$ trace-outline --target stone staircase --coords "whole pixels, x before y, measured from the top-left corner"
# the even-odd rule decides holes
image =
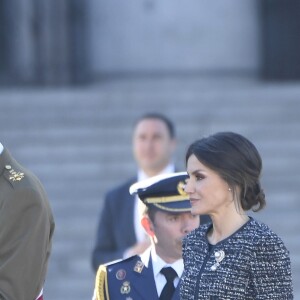
[[[105,81],[82,87],[53,89],[48,88],[30,89],[1,89],[0,94],[0,141],[25,165],[34,171],[40,178],[48,191],[56,221],[56,229],[51,260],[45,288],[45,299],[54,300],[80,300],[91,299],[94,285],[94,276],[90,264],[90,256],[94,241],[98,217],[101,207],[104,193],[109,189],[135,172],[135,166],[131,153],[131,131],[134,120],[144,112],[159,111],[168,115],[177,125],[178,148],[175,157],[178,167],[184,169],[184,154],[189,143],[202,136],[217,131],[231,130],[239,132],[250,138],[257,146],[263,158],[264,163],[263,182],[267,196],[267,209],[255,216],[271,226],[284,240],[291,253],[295,290],[295,299],[300,299],[300,288],[296,283],[300,282],[300,241],[298,232],[300,227],[299,177],[300,161],[300,83],[272,84],[263,83],[250,78],[208,78],[186,77],[165,78],[163,77]]]

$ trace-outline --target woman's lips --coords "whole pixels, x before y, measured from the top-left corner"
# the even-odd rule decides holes
[[[190,201],[191,205],[192,205],[198,201],[200,200],[194,198],[190,198]]]

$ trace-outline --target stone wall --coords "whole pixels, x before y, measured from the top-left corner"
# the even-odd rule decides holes
[[[257,72],[259,65],[259,44],[258,11],[257,2],[252,0],[241,1],[235,0],[200,1],[196,0],[185,1],[171,0],[161,1],[155,0],[105,1],[91,0],[90,13],[91,46],[90,50],[93,63],[92,69],[95,74],[128,73],[146,73],[194,72],[201,73],[230,72]]]

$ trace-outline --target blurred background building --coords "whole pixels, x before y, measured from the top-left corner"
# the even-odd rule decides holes
[[[264,161],[263,181],[266,189],[268,207],[256,217],[269,224],[283,239],[291,252],[295,286],[295,299],[300,299],[300,289],[296,284],[300,279],[299,199],[300,139],[300,3],[295,0],[267,0],[187,1],[129,0],[125,1],[71,0],[5,0],[0,2],[0,140],[21,161],[41,178],[49,194],[57,224],[51,261],[45,289],[45,299],[69,300],[91,299],[95,277],[89,263],[104,192],[136,171],[131,152],[131,131],[134,120],[144,112],[160,111],[168,115],[177,124],[179,145],[176,158],[179,168],[184,168],[183,159],[186,147],[196,138],[219,130],[232,130],[246,135],[258,146]]]
[[[68,0],[2,0],[0,4],[0,36],[1,40],[0,65],[1,82],[8,84],[31,84],[56,85],[86,83],[102,78],[128,75],[132,76],[165,74],[195,74],[199,75],[224,74],[254,75],[264,79],[297,79],[300,75],[300,48],[299,33],[300,29],[299,2],[292,0],[240,1],[234,0],[209,3],[193,0],[187,4],[181,1],[133,0],[128,1]]]

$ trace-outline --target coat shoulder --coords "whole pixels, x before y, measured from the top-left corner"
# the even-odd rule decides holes
[[[140,260],[140,256],[136,255],[130,257],[129,258],[116,260],[108,263],[104,265],[107,270],[109,270],[109,272],[113,272],[114,270],[118,270],[121,268],[129,268],[135,264],[136,262]]]
[[[99,266],[96,277],[96,294],[98,300],[106,299],[110,299],[115,290],[118,289],[125,293],[129,292],[130,288],[130,284],[127,280],[128,278],[128,274],[130,274],[132,270],[137,270],[137,268],[143,268],[143,265],[138,255],[136,255],[126,259],[116,260]],[[118,286],[121,285],[121,287]]]
[[[128,193],[129,195],[129,187],[134,183],[138,180],[137,179],[136,177],[132,177],[126,181],[116,186],[109,190],[106,194],[107,197],[112,197],[116,195],[117,194],[124,193]]]

